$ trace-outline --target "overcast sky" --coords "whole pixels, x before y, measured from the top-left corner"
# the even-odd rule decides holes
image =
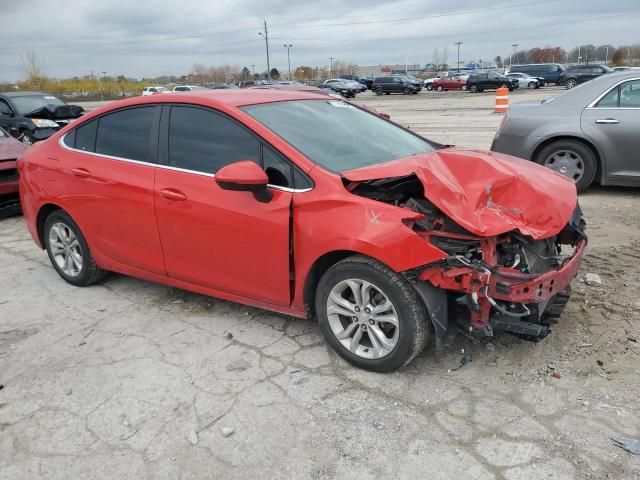
[[[0,0],[2,27],[0,31],[1,81],[14,81],[25,77],[20,55],[32,50],[45,60],[45,73],[56,78],[106,71],[108,76],[122,74],[136,78],[188,73],[193,64],[255,66],[255,72],[266,68],[264,39],[258,35],[265,17],[269,26],[271,65],[285,71],[287,63],[285,42],[294,45],[291,51],[292,69],[299,65],[327,65],[330,57],[360,65],[400,63],[429,63],[435,47],[449,47],[449,62],[455,61],[455,41],[462,41],[461,60],[492,59],[497,55],[508,55],[514,42],[525,48],[540,46],[561,46],[568,49],[578,44],[595,43],[627,44],[640,42],[640,0],[583,0],[577,1],[535,0],[400,0],[116,0],[100,1],[78,0]]]

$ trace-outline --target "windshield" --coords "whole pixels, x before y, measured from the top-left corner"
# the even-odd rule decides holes
[[[35,111],[47,106],[55,107],[66,104],[54,96],[46,95],[26,95],[22,96],[12,97],[11,100],[19,115],[24,115]]]
[[[374,114],[367,112],[340,100],[305,100],[281,102],[249,106],[241,108],[247,113],[278,135],[314,162],[335,173],[382,163],[401,158],[433,151],[435,147],[426,140],[403,129]]]

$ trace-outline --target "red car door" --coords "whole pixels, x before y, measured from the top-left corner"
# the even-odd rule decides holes
[[[157,172],[155,190],[157,219],[168,275],[179,280],[277,305],[290,305],[289,228],[292,193],[276,189],[270,203],[260,203],[251,192],[223,190],[215,182],[214,175],[221,167],[242,160],[252,160],[260,163],[261,141],[245,127],[223,114],[210,109],[186,106],[172,106],[164,109],[161,133],[161,150],[166,157]]]
[[[80,227],[97,257],[103,256],[112,261],[128,266],[159,274],[164,274],[164,262],[155,217],[153,192],[157,155],[157,142],[151,141],[153,131],[157,132],[161,107],[147,106],[120,110],[92,120],[67,133],[60,143],[65,150],[62,165],[66,188],[62,204]]]

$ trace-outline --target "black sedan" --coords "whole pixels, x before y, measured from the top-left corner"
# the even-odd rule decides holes
[[[13,136],[27,145],[47,138],[71,121],[81,116],[84,108],[74,105],[68,105],[56,97],[47,93],[31,92],[10,92],[8,93],[0,93],[0,126],[6,130]]]

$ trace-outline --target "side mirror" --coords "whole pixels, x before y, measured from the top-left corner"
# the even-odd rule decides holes
[[[215,175],[214,179],[222,189],[237,191],[248,191],[253,192],[257,200],[263,203],[267,203],[272,199],[273,194],[267,187],[268,181],[268,177],[264,170],[255,162],[248,160],[243,160],[228,165],[220,169]]]

